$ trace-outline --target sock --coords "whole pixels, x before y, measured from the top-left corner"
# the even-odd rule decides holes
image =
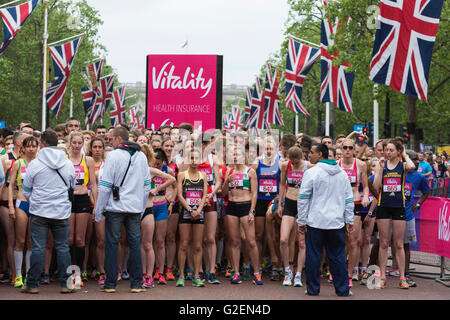
[[[367,273],[367,267],[362,267],[361,270],[363,274],[366,273]]]
[[[301,272],[297,272],[296,275],[297,276],[301,277]]]
[[[30,268],[30,259],[32,252],[33,251],[29,250],[26,253],[26,270],[27,274]]]
[[[14,259],[16,270],[15,269],[16,276],[21,276],[22,274],[21,269],[22,271],[23,255],[23,251],[14,251]]]
[[[285,274],[290,274],[291,272],[291,270],[289,266],[287,267],[285,267]]]
[[[75,249],[76,263],[80,268],[80,272],[81,270],[84,262],[85,256],[85,246],[81,247],[76,247]]]
[[[353,274],[358,274],[358,267],[354,267],[353,270]]]

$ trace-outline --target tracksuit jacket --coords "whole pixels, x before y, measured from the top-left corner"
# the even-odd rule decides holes
[[[298,208],[297,224],[300,226],[308,225],[314,228],[327,230],[344,228],[345,224],[353,224],[354,212],[354,205],[352,189],[347,174],[338,166],[336,160],[322,160],[312,168],[308,169],[304,174],[297,204]]]

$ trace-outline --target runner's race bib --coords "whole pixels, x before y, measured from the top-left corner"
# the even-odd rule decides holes
[[[404,193],[407,201],[410,201],[412,189],[412,184],[410,183],[405,183],[404,188]]]
[[[22,181],[26,180],[25,179],[27,167],[22,166],[21,169],[21,173]]]
[[[355,172],[351,169],[344,169],[344,170],[347,174],[350,182],[353,186],[356,182],[356,176],[352,174]]]
[[[85,167],[83,166],[74,166],[75,171],[75,175],[76,183],[77,185],[81,185],[84,183],[85,175]]]
[[[231,188],[243,188],[248,189],[250,186],[250,182],[247,174],[239,173],[235,174],[234,173],[234,177],[232,181],[230,181],[229,186]]]
[[[304,174],[303,170],[302,172],[289,171],[287,181],[289,185],[295,185],[295,188],[299,188],[302,182],[303,174]]]
[[[384,180],[383,191],[386,192],[401,192],[401,179],[399,178],[388,178]]]
[[[189,206],[197,208],[199,206],[200,206],[202,198],[202,192],[198,191],[186,191],[186,201]]]
[[[277,181],[272,179],[261,179],[260,182],[259,191],[262,193],[277,193]]]

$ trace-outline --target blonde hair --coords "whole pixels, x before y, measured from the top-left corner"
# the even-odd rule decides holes
[[[82,132],[77,131],[73,131],[69,136],[69,142],[71,143],[74,137],[77,136],[81,137],[84,143],[84,136]]]
[[[148,164],[151,165],[153,165],[155,159],[155,155],[152,148],[147,144],[143,144],[141,147],[141,151],[146,155]]]

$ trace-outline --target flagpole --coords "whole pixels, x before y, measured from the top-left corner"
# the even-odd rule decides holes
[[[2,5],[0,5],[0,8],[7,7],[8,5],[16,3],[21,1],[23,0],[16,0]]]
[[[70,104],[70,108],[69,117],[72,117],[73,115],[73,88],[71,91]]]
[[[49,44],[49,46],[53,46],[53,45],[67,41],[72,39],[76,39],[75,38],[83,36],[86,33],[82,33],[80,34],[79,34],[75,36],[68,37],[68,38],[57,41],[54,42]]]
[[[298,114],[297,112],[295,115],[295,134],[296,136],[299,132],[299,121],[298,123],[299,119]]]
[[[47,107],[46,102],[47,80],[47,49],[48,31],[47,27],[48,23],[48,2],[47,0],[43,0],[44,6],[44,33],[43,38],[44,42],[43,47],[44,52],[43,57],[43,78],[42,101],[42,132],[44,132],[46,128],[46,109]]]
[[[373,109],[374,125],[373,142],[373,146],[375,147],[377,140],[378,142],[379,136],[379,106],[378,102],[374,96],[373,104]],[[374,95],[377,93],[378,85],[379,84],[375,84],[374,87]],[[370,132],[371,128],[369,128],[368,131],[370,135]]]
[[[330,135],[330,102],[326,102],[326,107],[325,124],[325,135],[328,136]]]
[[[299,41],[304,42],[313,46],[320,48],[320,45],[314,43],[300,38],[294,36],[290,34],[288,36],[294,39]]]

